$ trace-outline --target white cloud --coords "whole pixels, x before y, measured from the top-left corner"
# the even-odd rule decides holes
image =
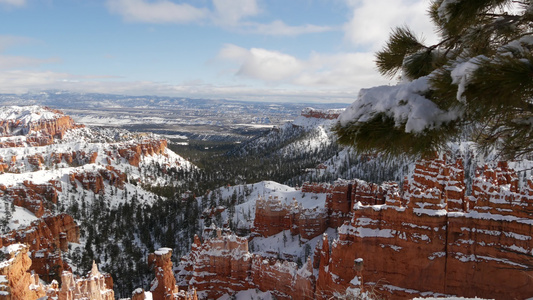
[[[224,28],[246,33],[289,36],[311,33],[315,33],[336,30],[336,28],[325,26],[319,26],[308,24],[297,26],[291,26],[286,24],[280,20],[275,20],[270,23],[260,23],[246,20],[258,15],[262,12],[256,0],[212,0],[213,6],[213,10],[203,7],[196,7],[185,3],[179,4],[169,0],[156,0],[151,2],[148,0],[107,0],[107,5],[110,11],[120,15],[127,21],[149,23],[189,23],[201,21],[207,21]]]
[[[219,58],[229,59],[237,62],[241,65],[235,75],[262,80],[266,82],[279,82],[287,80],[301,72],[303,68],[303,63],[294,57],[280,52],[257,48],[252,48],[249,50],[233,45],[225,45],[219,54]]]
[[[266,35],[271,35],[292,36],[311,33],[317,33],[335,30],[335,27],[325,26],[320,26],[308,24],[299,26],[290,26],[286,24],[280,20],[276,20],[271,23],[267,24],[261,24],[257,23],[253,24],[247,24],[251,26],[250,27],[249,32],[256,33]]]
[[[199,21],[207,17],[208,13],[208,10],[203,8],[197,8],[188,4],[179,4],[166,0],[158,0],[154,2],[150,2],[143,0],[108,0],[107,5],[111,12],[121,15],[126,21],[150,23],[189,23]]]
[[[153,95],[196,98],[228,99],[254,101],[289,101],[312,102],[352,102],[356,95],[356,91],[351,90],[318,90],[306,88],[300,90],[294,89],[266,87],[266,88],[243,85],[221,85],[205,84],[199,81],[173,85],[147,81],[116,81],[106,76],[78,76],[66,73],[25,71],[12,71],[0,72],[0,93],[15,93],[20,94],[29,92],[56,89],[77,92],[86,92],[137,95]]]
[[[0,5],[3,4],[13,6],[22,6],[26,5],[26,0],[0,0]]]
[[[428,42],[434,42],[436,39],[434,28],[427,13],[429,6],[429,0],[397,0],[393,1],[387,0],[345,0],[352,11],[351,19],[345,25],[345,39],[351,44],[374,51],[380,49],[385,43],[392,29],[396,27],[406,25],[412,29],[415,33],[425,37]]]
[[[267,84],[288,84],[296,86],[323,88],[339,87],[357,90],[363,87],[389,83],[386,79],[382,78],[375,69],[373,52],[359,53],[348,53],[326,54],[312,53],[307,60],[300,60],[293,56],[276,51],[256,48],[246,49],[235,45],[227,44],[220,50],[218,58],[225,61],[230,61],[238,65],[232,69],[233,75],[261,81]]]
[[[213,21],[218,24],[229,26],[234,26],[238,24],[243,18],[254,16],[259,14],[260,10],[257,4],[256,0],[213,0],[213,3],[215,10],[213,17]]]
[[[339,87],[350,88],[356,90],[365,87],[382,84],[387,84],[389,81],[380,76],[375,67],[374,58],[374,54],[370,52],[362,53],[351,53],[321,54],[315,53],[310,56],[305,71],[294,80],[294,84],[309,86],[332,87]]]

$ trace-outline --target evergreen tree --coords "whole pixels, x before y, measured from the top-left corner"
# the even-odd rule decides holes
[[[404,153],[416,155],[428,154],[446,147],[447,143],[462,134],[474,140],[485,150],[495,149],[508,159],[533,152],[533,135],[531,123],[533,116],[533,27],[533,1],[527,0],[432,0],[429,11],[433,23],[437,26],[440,39],[435,45],[425,45],[408,27],[400,27],[393,30],[385,47],[376,54],[377,67],[382,74],[393,78],[398,75],[405,83],[391,87],[382,87],[362,91],[358,98],[341,118],[336,130],[341,143],[355,146],[358,151],[380,151],[395,155]]]

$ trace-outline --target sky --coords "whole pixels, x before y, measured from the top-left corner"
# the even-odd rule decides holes
[[[437,40],[426,12],[429,6],[429,0],[0,0],[0,93],[21,93],[57,90],[135,95],[154,95],[195,98],[228,99],[250,101],[350,103],[354,101],[360,89],[396,83],[377,73],[374,61],[374,53],[383,47],[393,27],[407,25],[429,43]]]

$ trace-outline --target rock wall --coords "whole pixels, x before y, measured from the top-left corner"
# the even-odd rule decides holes
[[[61,285],[60,289],[55,286],[48,288],[47,293],[48,297],[60,300],[80,300],[84,299],[99,300],[115,300],[112,281],[110,276],[106,274],[101,274],[98,269],[96,264],[94,262],[91,270],[86,277],[78,277],[69,272],[63,272],[61,275]]]
[[[446,295],[475,296],[500,299],[533,297],[533,182],[529,180],[519,187],[517,174],[504,163],[479,169],[473,179],[471,196],[467,196],[462,160],[447,162],[445,158],[421,161],[416,164],[411,178],[406,178],[402,190],[397,183],[373,184],[358,180],[340,180],[332,184],[304,184],[302,192],[327,193],[325,213],[309,213],[304,223],[299,218],[306,215],[298,205],[285,205],[275,198],[257,200],[253,233],[267,237],[286,230],[304,237],[308,228],[307,239],[323,233],[327,226],[338,227],[338,239],[330,243],[326,239],[315,251],[313,266],[319,275],[315,282],[311,281],[315,298],[326,299],[343,295],[347,289],[359,286],[368,291],[373,290],[393,299],[408,299],[415,296]],[[267,285],[268,281],[251,276],[253,282],[257,287],[262,282],[264,290],[277,287]],[[357,266],[356,259],[364,259],[364,269]],[[263,265],[256,262],[255,269]],[[267,270],[271,275],[277,272]]]
[[[304,209],[299,204],[295,202],[290,205],[285,205],[276,197],[257,200],[254,223],[251,233],[265,237],[274,235],[285,230],[290,230],[293,235],[299,234],[305,239],[311,239],[322,234],[329,227],[335,228],[341,226],[344,222],[349,221],[353,213],[353,203],[360,202],[364,204],[384,204],[386,191],[394,187],[398,187],[396,183],[387,183],[380,185],[370,183],[360,180],[338,180],[332,184],[316,183],[304,183],[301,189],[302,193],[326,193],[326,201],[325,208]]]
[[[59,152],[37,153],[32,155],[22,156],[23,155],[15,156],[11,156],[8,158],[0,157],[0,173],[19,173],[30,172],[38,170],[42,170],[46,168],[55,168],[62,163],[67,164],[70,166],[79,166],[87,164],[95,163],[98,156],[97,152],[86,153],[85,151],[81,150],[63,153]]]
[[[58,215],[45,217],[34,222],[26,228],[12,231],[0,237],[0,247],[4,247],[15,244],[22,243],[28,245],[29,254],[32,261],[31,270],[47,281],[58,279],[63,270],[70,270],[69,266],[63,262],[61,255],[61,251],[68,251],[68,242],[79,242],[80,235],[78,226],[72,218],[72,217],[66,214],[60,214]]]
[[[167,146],[167,141],[165,140],[146,139],[138,143],[126,145],[126,144],[122,145],[118,148],[118,152],[120,156],[128,160],[129,164],[133,166],[139,166],[140,161],[142,155],[147,156],[151,156],[157,154],[165,155],[163,154]]]
[[[60,111],[44,107],[37,110],[34,108],[25,109],[24,107],[19,107],[17,112],[13,113],[18,117],[8,119],[0,120],[0,137],[25,136],[21,138],[18,137],[6,139],[0,142],[0,148],[11,147],[42,146],[49,145],[54,143],[54,138],[62,139],[66,131],[76,128],[84,127],[84,125],[78,125],[73,121],[71,117],[65,115]]]
[[[104,275],[99,272],[97,266],[93,262],[93,268],[86,277],[79,278],[71,273],[66,271],[61,274],[61,288],[54,279],[49,285],[44,285],[39,279],[38,275],[30,273],[30,268],[32,261],[28,255],[29,250],[28,246],[21,244],[14,244],[1,249],[4,259],[0,263],[0,300],[16,300],[20,299],[29,300],[44,299],[42,298],[64,300],[81,300],[85,299],[98,300],[114,300],[114,293],[112,289],[112,281],[109,275]]]
[[[101,194],[105,192],[105,182],[112,186],[122,189],[124,188],[124,185],[127,179],[125,174],[119,170],[111,166],[106,166],[105,168],[101,168],[95,171],[72,172],[69,176],[69,181],[72,186],[77,187],[78,181],[85,190],[89,190],[97,194]]]
[[[224,235],[218,230],[217,236],[202,243],[195,236],[195,242],[189,254],[183,257],[180,263],[178,276],[180,287],[194,286],[202,297],[208,299],[215,299],[227,293],[231,294],[238,291],[256,288],[264,291],[269,290],[274,292],[277,299],[313,299],[314,281],[311,261],[307,262],[300,270],[295,263],[269,258],[265,258],[256,254],[251,254],[248,250],[248,239],[232,235]]]
[[[149,254],[148,259],[149,266],[154,270],[155,277],[151,284],[150,292],[146,292],[141,288],[135,290],[132,294],[132,300],[142,300],[146,299],[161,300],[198,300],[195,288],[190,291],[180,291],[178,286],[176,285],[176,281],[171,260],[172,253],[172,249],[168,248],[161,248],[153,253]]]
[[[31,300],[45,296],[45,287],[39,283],[38,277],[31,275],[28,271],[32,263],[31,259],[28,256],[28,247],[21,244],[15,244],[9,247],[3,248],[1,250],[3,258],[0,264],[0,300],[26,299]]]
[[[265,237],[273,235],[286,230],[290,230],[293,235],[300,234],[303,239],[311,239],[323,233],[327,227],[327,213],[325,209],[320,208],[304,209],[295,199],[289,206],[283,203],[276,197],[270,197],[267,199],[258,199],[256,202],[256,207],[254,223],[252,230],[252,235],[260,235]]]
[[[49,212],[48,208],[50,203],[57,203],[58,196],[57,191],[56,182],[54,181],[44,184],[34,184],[28,181],[24,181],[23,183],[18,185],[7,187],[0,184],[0,196],[3,196],[17,206],[23,207],[35,214],[35,216],[39,218],[45,214],[45,212]]]
[[[4,196],[7,200],[12,201],[14,205],[26,208],[39,218],[46,214],[51,214],[50,208],[52,204],[57,204],[58,198],[58,192],[63,191],[58,180],[51,180],[47,183],[43,184],[36,184],[27,180],[19,184],[7,187],[0,183],[0,196]],[[94,171],[85,170],[81,171],[74,171],[69,174],[69,182],[74,188],[80,184],[84,189],[92,191],[96,194],[100,194],[104,193],[106,184],[123,189],[127,179],[125,174],[119,170],[109,165],[104,167],[101,167]]]
[[[405,181],[403,192],[395,185],[382,186],[385,205],[355,203],[352,218],[339,228],[339,238],[333,242],[328,260],[326,253],[321,261],[316,293],[318,298],[327,298],[336,293],[343,293],[356,275],[355,259],[362,257],[365,263],[363,274],[366,288],[372,287],[394,299],[406,299],[421,295],[441,294],[502,299],[523,299],[533,296],[533,240],[533,184],[529,180],[524,189],[518,190],[517,175],[502,162],[494,169],[486,167],[478,172],[473,184],[472,196],[465,197],[464,174],[461,161],[447,163],[443,160],[421,161],[416,165],[413,178]],[[380,193],[376,193],[376,203],[380,203]]]

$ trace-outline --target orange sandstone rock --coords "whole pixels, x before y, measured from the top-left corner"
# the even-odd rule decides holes
[[[31,300],[39,298],[45,295],[44,287],[39,283],[38,277],[34,276],[27,272],[31,265],[31,260],[28,256],[28,247],[21,244],[15,244],[6,248],[3,252],[7,256],[5,260],[0,263],[0,299],[4,300],[19,299],[26,299]]]

